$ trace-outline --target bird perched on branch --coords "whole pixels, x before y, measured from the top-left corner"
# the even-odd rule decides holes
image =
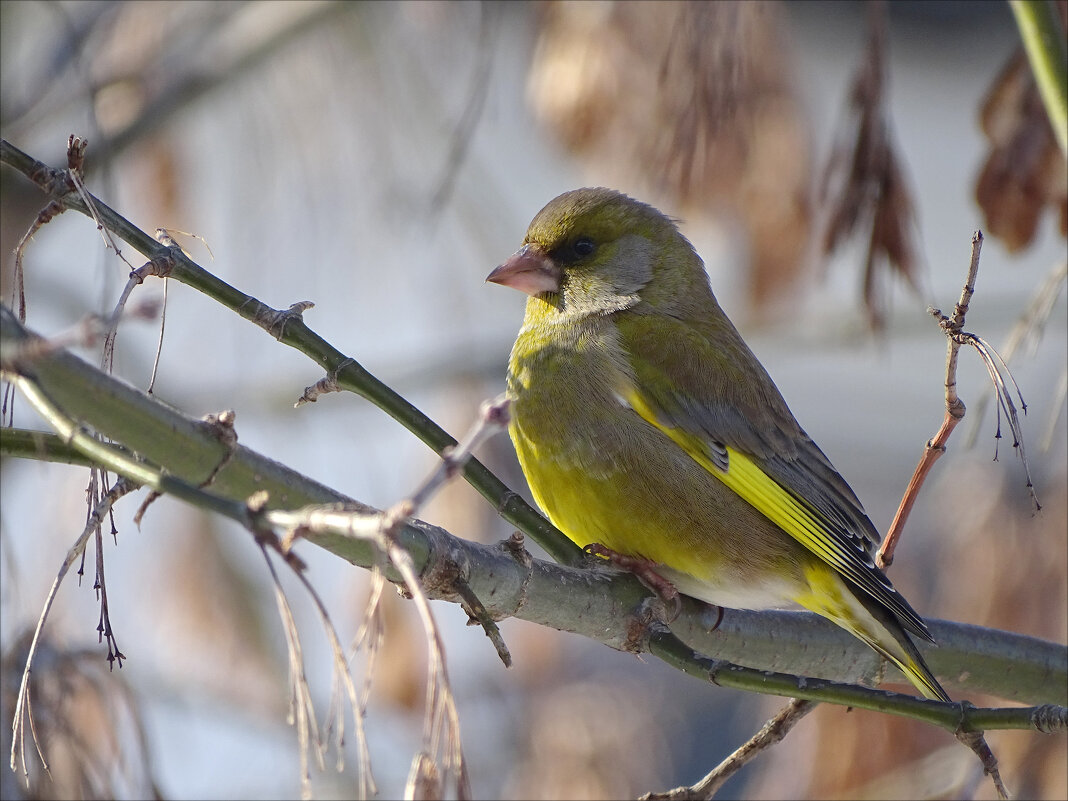
[[[896,665],[925,697],[949,701],[908,634],[933,642],[925,623],[872,560],[880,538],[853,491],[794,418],[776,386],[717,303],[700,258],[672,220],[654,208],[610,189],[588,188],[567,192],[548,203],[532,220],[521,248],[486,278],[529,294],[524,321],[511,353],[507,383],[512,415],[509,431],[534,498],[553,523],[579,545],[637,567],[660,590],[667,587],[719,606],[755,609],[797,604],[834,621]]]

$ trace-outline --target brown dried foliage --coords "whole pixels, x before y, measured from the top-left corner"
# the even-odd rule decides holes
[[[981,127],[991,147],[976,184],[976,199],[983,211],[986,232],[1000,238],[1010,252],[1020,251],[1031,244],[1044,211],[1051,206],[1059,213],[1059,224],[1061,236],[1068,235],[1068,172],[1063,154],[1058,147],[1050,121],[1024,53],[1020,48],[1010,59],[993,83],[983,101],[980,113]],[[1068,2],[1063,0],[1057,4],[1063,23],[1068,24]]]
[[[851,114],[824,172],[819,198],[826,220],[819,239],[821,255],[829,255],[851,237],[864,234],[868,241],[863,284],[865,305],[873,328],[881,329],[886,321],[880,295],[879,271],[886,269],[903,277],[912,288],[917,288],[919,264],[918,247],[915,241],[915,209],[903,168],[890,132],[885,74],[887,57],[885,42],[887,21],[885,4],[873,3],[870,7],[869,42],[853,83],[850,98]]]
[[[67,648],[45,635],[38,645],[38,654],[29,685],[35,739],[39,740],[49,767],[43,767],[32,739],[28,736],[16,753],[15,771],[6,768],[0,791],[2,798],[113,798],[124,797],[161,798],[152,765],[140,701],[120,675],[111,671],[96,649]],[[0,684],[0,708],[4,722],[13,720],[19,684],[33,631],[25,631],[0,658],[3,680]],[[10,751],[11,726],[7,726],[2,745],[6,754]]]
[[[751,259],[747,273],[750,299],[757,307],[788,287],[798,274],[809,231],[809,168],[808,135],[790,77],[792,64],[780,25],[781,7],[775,3],[704,3],[629,2],[609,4],[550,4],[545,10],[529,86],[535,112],[568,148],[582,157],[602,182],[636,186],[659,196],[664,203],[696,215],[714,214],[723,222],[741,225]]]

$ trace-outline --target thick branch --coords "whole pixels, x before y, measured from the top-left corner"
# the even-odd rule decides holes
[[[214,472],[210,493],[217,511],[244,522],[245,500],[256,491],[268,492],[268,508],[294,509],[311,504],[344,503],[349,510],[375,511],[238,444],[231,451],[207,423],[189,418],[64,351],[38,350],[43,354],[20,366],[9,354],[17,354],[31,336],[6,307],[0,306],[0,335],[6,371],[20,373],[65,414],[122,445],[145,460],[147,470],[165,470],[171,480],[193,489]],[[495,620],[513,616],[562,630],[573,631],[619,649],[633,647],[633,613],[648,592],[631,576],[601,569],[567,567],[528,558],[516,545],[485,546],[454,537],[442,530],[417,521],[399,531],[399,541],[411,555],[429,596],[459,603],[462,599],[453,579],[461,575]],[[845,632],[809,613],[729,611],[714,633],[708,607],[688,598],[671,631],[705,656],[745,664],[760,672],[813,674],[840,681],[870,681],[882,676],[883,665],[867,647]],[[931,628],[942,647],[925,651],[930,666],[946,684],[968,693],[986,693],[1025,703],[1068,703],[1068,648],[1030,638],[961,624],[931,621]],[[310,541],[353,563],[369,566],[375,562],[372,545],[337,533],[309,536]],[[49,458],[52,445],[42,448],[40,458]],[[750,689],[761,689],[757,680],[749,676]]]

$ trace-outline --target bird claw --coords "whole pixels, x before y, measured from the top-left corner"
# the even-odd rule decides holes
[[[713,607],[717,610],[717,614],[716,621],[708,631],[711,633],[717,630],[723,621],[724,615],[724,607],[719,605],[709,603],[708,606]]]
[[[599,543],[591,543],[583,547],[583,551],[591,555],[603,557],[619,568],[635,575],[640,582],[659,597],[669,609],[665,623],[670,623],[677,619],[681,611],[681,596],[675,585],[655,571],[659,564],[645,557],[637,557],[618,553]]]

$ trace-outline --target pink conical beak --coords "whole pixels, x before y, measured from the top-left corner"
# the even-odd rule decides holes
[[[486,281],[517,289],[531,296],[535,296],[547,292],[559,292],[561,275],[559,267],[551,260],[537,244],[527,244],[496,268],[487,276]]]

